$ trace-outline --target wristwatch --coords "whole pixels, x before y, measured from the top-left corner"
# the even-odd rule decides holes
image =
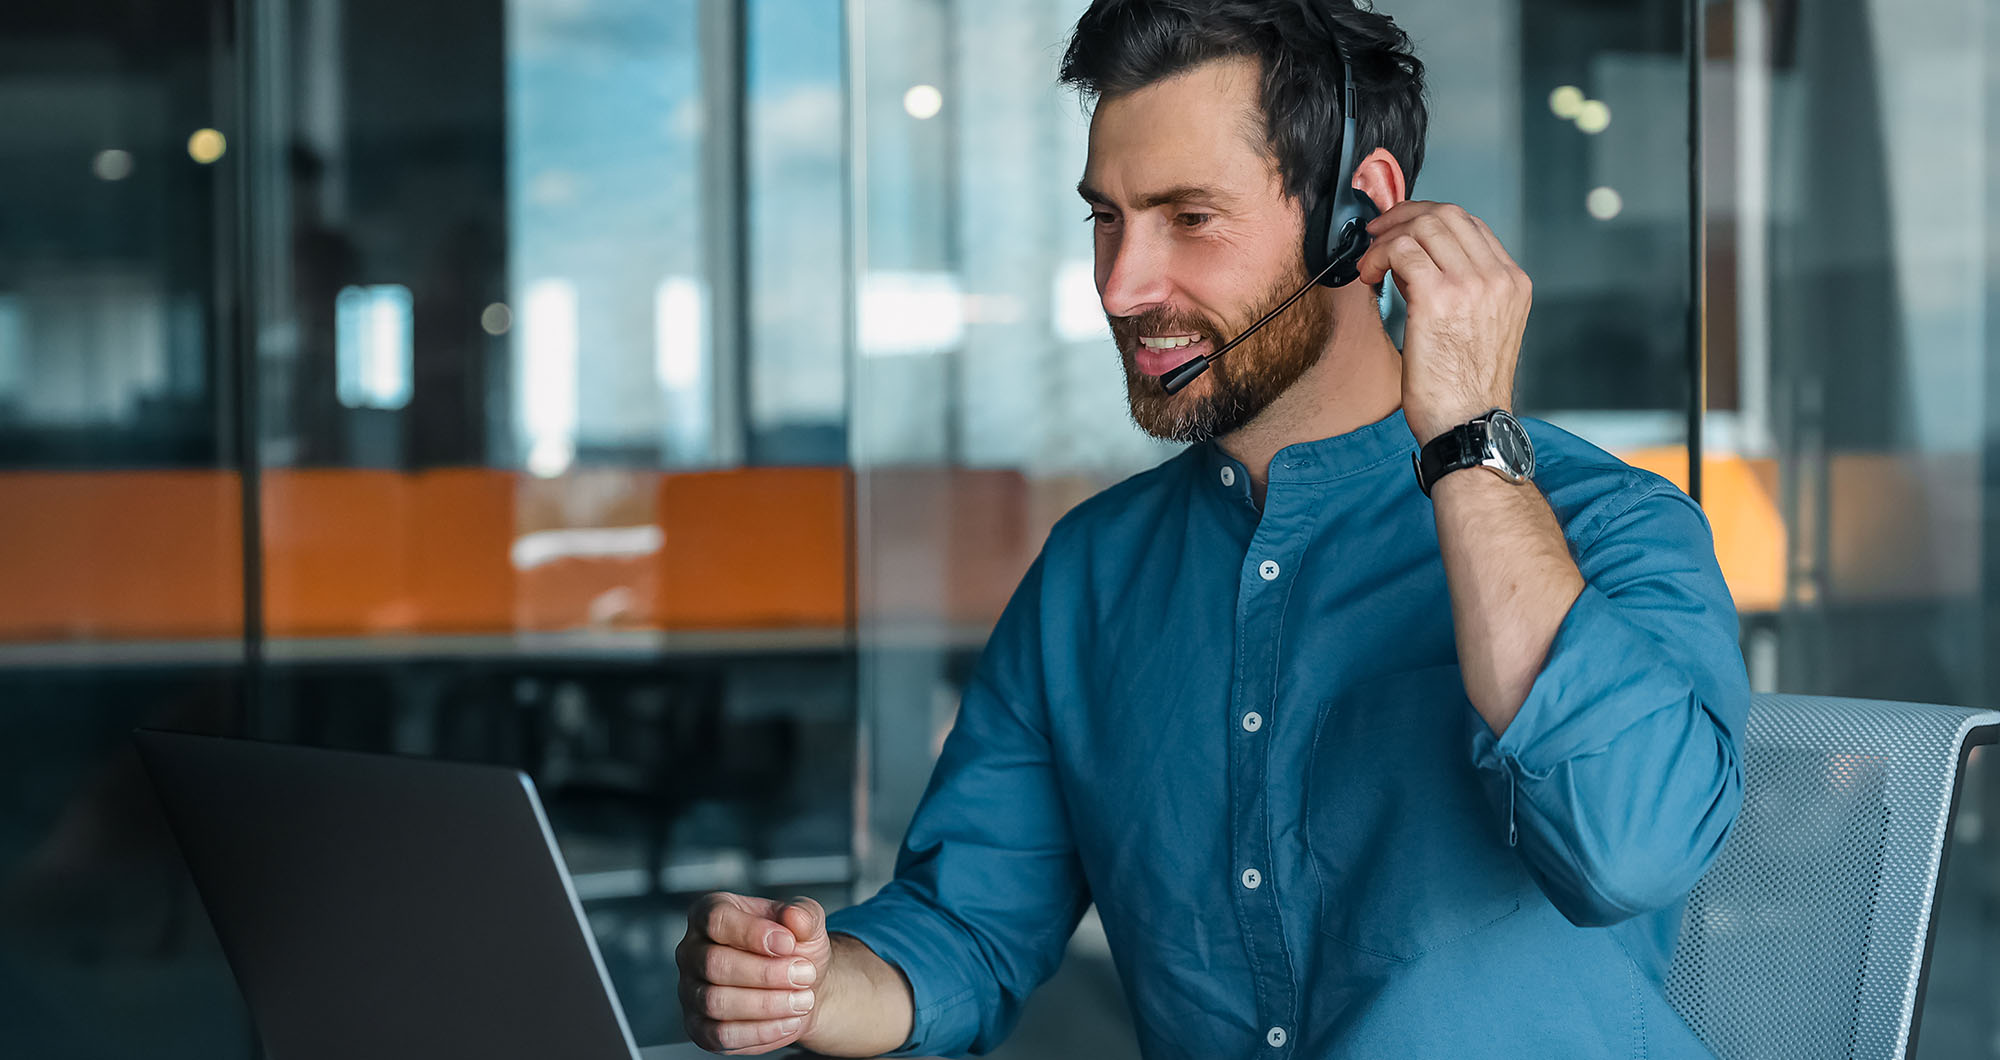
[[[1496,408],[1431,440],[1411,455],[1420,489],[1428,496],[1437,480],[1447,473],[1469,467],[1485,467],[1509,482],[1519,485],[1528,482],[1535,468],[1533,447],[1527,432],[1515,417],[1503,409]]]

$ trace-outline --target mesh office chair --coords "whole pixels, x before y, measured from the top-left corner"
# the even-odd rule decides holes
[[[1965,762],[1973,745],[2000,741],[2000,712],[1923,704],[1777,694],[1754,695],[1746,730],[1745,803],[1733,835],[1689,899],[1666,994],[1685,1020],[1721,1059],[1904,1058],[1914,1054],[1916,1026],[1935,927],[1933,910]]]

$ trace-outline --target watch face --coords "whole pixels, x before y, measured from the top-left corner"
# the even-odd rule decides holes
[[[1495,412],[1488,421],[1488,433],[1496,453],[1507,469],[1524,476],[1532,473],[1534,464],[1532,444],[1520,422],[1512,416],[1503,412]]]

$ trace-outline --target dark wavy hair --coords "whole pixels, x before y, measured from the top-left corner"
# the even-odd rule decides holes
[[[1333,178],[1339,152],[1341,75],[1333,35],[1352,66],[1357,99],[1357,162],[1377,147],[1385,148],[1401,165],[1408,188],[1413,188],[1423,160],[1427,119],[1423,63],[1415,56],[1409,36],[1387,16],[1345,0],[1095,0],[1076,24],[1060,65],[1060,82],[1079,91],[1088,104],[1160,82],[1216,58],[1247,57],[1260,61],[1266,142],[1280,172],[1285,192],[1310,213]]]

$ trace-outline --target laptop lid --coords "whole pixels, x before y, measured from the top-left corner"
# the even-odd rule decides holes
[[[430,1059],[475,1055],[486,1060],[633,1060],[635,1045],[532,783],[523,773],[507,768],[139,730],[134,737],[263,1042],[275,1060]]]

